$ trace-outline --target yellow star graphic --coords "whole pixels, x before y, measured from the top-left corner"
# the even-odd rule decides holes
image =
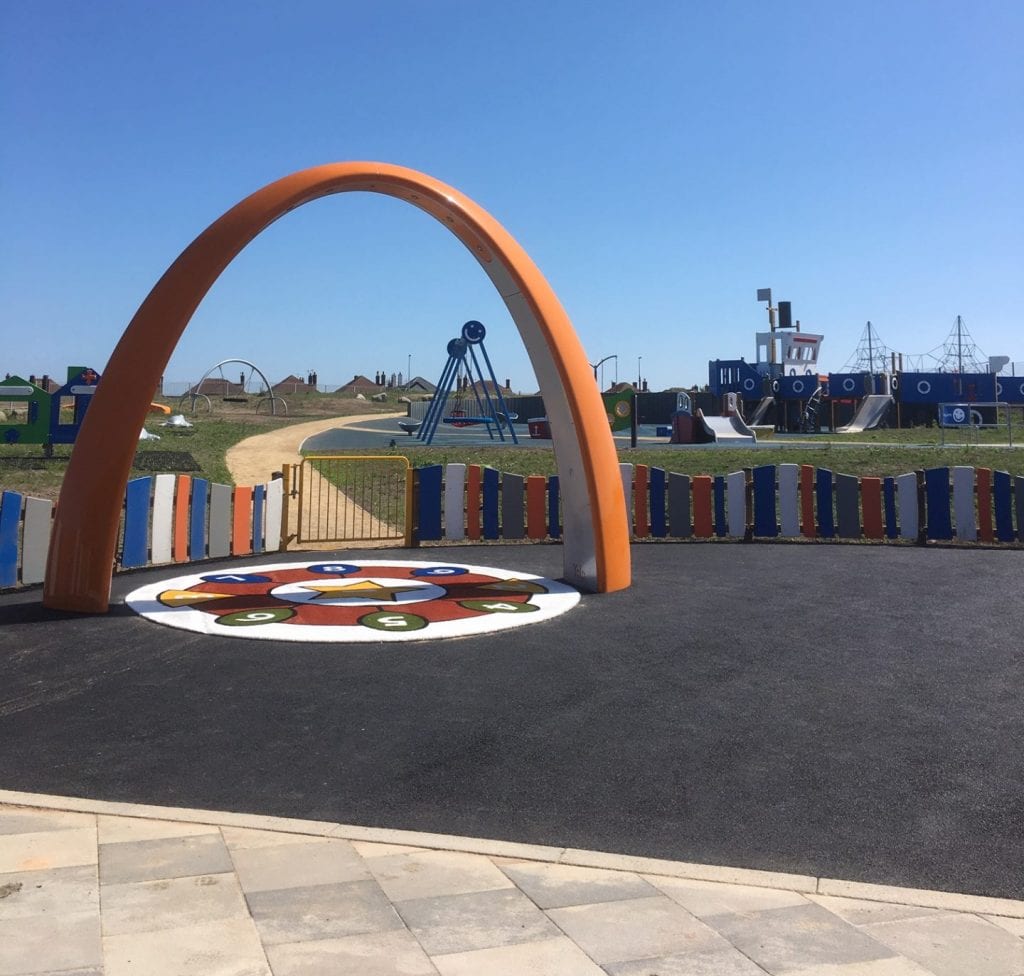
[[[371,580],[363,580],[356,582],[344,584],[328,583],[307,584],[304,588],[318,592],[320,596],[339,597],[356,597],[362,599],[369,599],[379,602],[395,602],[395,594],[421,589],[419,586],[385,585],[377,583]]]
[[[543,586],[534,581],[528,581],[511,578],[505,580],[480,586],[480,589],[512,593],[524,594],[547,593],[547,589]]]

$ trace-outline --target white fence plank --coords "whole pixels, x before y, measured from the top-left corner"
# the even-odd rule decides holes
[[[726,477],[726,495],[728,530],[729,536],[742,538],[745,534],[747,522],[746,499],[746,476],[744,471],[730,473]]]
[[[955,466],[952,470],[953,494],[953,506],[955,518],[955,531],[958,539],[973,541],[977,539],[977,523],[974,488],[975,480],[975,469],[971,466]]]
[[[172,562],[173,521],[173,505],[176,476],[172,474],[160,474],[155,477],[152,514],[151,559],[153,564]]]
[[[778,499],[781,536],[794,537],[800,536],[799,493],[800,465],[787,463],[778,465]]]
[[[26,497],[25,501],[22,560],[22,583],[27,584],[38,583],[44,581],[50,533],[53,504],[51,500]]]
[[[283,509],[283,479],[274,479],[266,484],[264,546],[267,551],[279,551],[281,546],[281,525]]]
[[[444,514],[445,520],[445,538],[450,541],[459,541],[465,538],[465,506],[464,501],[466,474],[466,465],[461,463],[451,463],[446,465],[445,474]]]
[[[917,488],[917,476],[913,472],[896,476],[897,498],[899,519],[900,537],[906,539],[917,539],[919,526],[919,518]]]

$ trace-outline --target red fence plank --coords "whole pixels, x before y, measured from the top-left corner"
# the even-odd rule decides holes
[[[175,562],[186,562],[189,558],[188,546],[189,538],[189,517],[191,486],[191,477],[187,475],[178,475],[176,484],[175,505],[173,519],[173,558]]]
[[[812,538],[817,536],[814,507],[815,491],[815,468],[811,465],[801,465],[800,474],[800,497],[802,524],[802,532],[805,537]]]
[[[994,541],[992,514],[992,469],[979,467],[976,471],[977,511],[979,539],[985,543]]]
[[[466,480],[466,534],[469,539],[477,540],[481,539],[481,519],[482,471],[480,465],[467,465]]]
[[[709,538],[714,534],[712,496],[713,479],[709,476],[693,476],[692,481],[692,493],[694,536],[701,538]]]
[[[527,537],[533,539],[543,539],[547,535],[546,512],[547,488],[547,479],[542,476],[530,476],[526,479],[527,513]]]
[[[239,555],[250,554],[252,547],[252,487],[234,487],[233,496],[232,533],[231,550],[233,555]]]
[[[865,538],[874,539],[882,539],[884,535],[884,530],[882,514],[882,479],[875,477],[862,477],[861,482],[861,498],[863,534]]]

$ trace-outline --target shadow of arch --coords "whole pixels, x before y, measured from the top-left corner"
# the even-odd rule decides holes
[[[434,217],[460,239],[485,270],[507,306],[527,347],[550,421],[563,503],[564,577],[582,590],[604,592],[626,588],[630,582],[629,530],[616,454],[603,405],[582,347],[560,302],[529,256],[491,215],[452,187],[415,170],[383,163],[350,162],[324,165],[293,173],[256,191],[216,220],[185,249],[147,296],[115,347],[82,427],[65,476],[50,543],[43,603],[54,609],[100,613],[108,609],[119,513],[139,433],[154,390],[190,317],[223,270],[247,244],[276,219],[310,201],[338,192],[367,191],[400,198]]]

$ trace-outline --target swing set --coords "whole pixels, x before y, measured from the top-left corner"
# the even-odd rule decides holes
[[[433,398],[417,434],[417,438],[429,445],[441,423],[457,428],[484,424],[492,441],[496,435],[504,443],[506,427],[513,444],[519,444],[513,425],[518,416],[509,412],[499,387],[488,355],[483,343],[487,331],[482,323],[472,320],[462,327],[461,334],[447,344],[448,359],[444,367]],[[489,388],[480,364],[482,358],[491,383]]]

